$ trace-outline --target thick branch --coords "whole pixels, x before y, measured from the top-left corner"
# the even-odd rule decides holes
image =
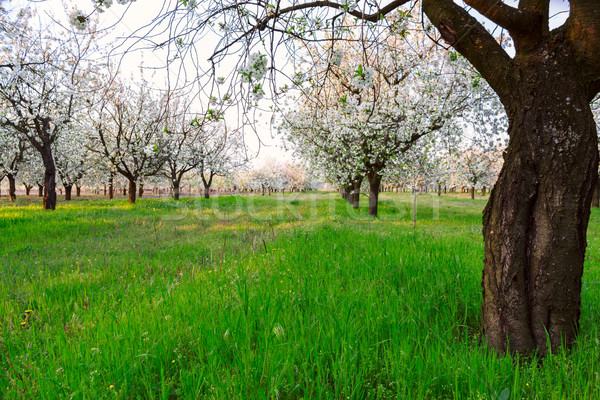
[[[498,25],[512,32],[522,32],[531,30],[533,24],[541,24],[540,14],[529,10],[518,9],[510,6],[499,0],[463,0],[467,5],[471,6],[480,13],[487,18]]]
[[[520,10],[533,11],[541,14],[542,22],[542,33],[546,34],[549,30],[549,6],[550,0],[520,0],[518,7]]]
[[[503,101],[509,96],[513,86],[509,72],[511,59],[490,33],[473,17],[461,7],[450,0],[423,0],[423,9],[429,19],[440,31],[445,40],[451,39],[451,45],[470,61],[473,66],[478,70]],[[451,33],[452,37],[444,36],[444,32]]]
[[[578,63],[582,73],[583,78],[589,82],[600,79],[600,2],[597,0],[570,0],[570,15],[566,25],[567,27],[567,36],[576,55]]]

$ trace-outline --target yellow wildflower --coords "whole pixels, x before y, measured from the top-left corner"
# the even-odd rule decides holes
[[[30,313],[34,311],[30,309],[29,309],[24,311],[26,312],[24,313]]]
[[[19,324],[22,326],[23,326],[27,324],[27,323],[28,322],[24,321]]]

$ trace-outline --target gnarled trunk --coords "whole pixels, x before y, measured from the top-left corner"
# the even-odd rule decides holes
[[[137,186],[135,181],[134,179],[130,179],[129,182],[129,191],[128,189],[129,195],[129,202],[130,204],[134,204],[136,201]]]
[[[180,198],[180,181],[176,179],[174,179],[172,180],[173,190],[173,196],[174,200],[179,200]]]
[[[16,201],[16,181],[14,175],[11,174],[7,175],[7,176],[9,183],[9,201],[12,202]]]
[[[367,176],[369,183],[370,192],[369,193],[369,215],[377,217],[378,213],[378,199],[380,186],[382,177],[376,172],[370,172]]]
[[[108,196],[109,200],[113,199],[114,197],[114,176],[112,173],[109,175],[108,186]]]
[[[514,88],[513,104],[506,105],[509,119],[510,143],[504,155],[504,165],[483,214],[485,250],[485,264],[482,281],[483,293],[482,317],[485,338],[491,347],[501,351],[527,353],[537,349],[541,355],[564,343],[568,348],[573,344],[579,327],[581,282],[591,201],[598,170],[597,135],[585,88],[570,67],[574,62],[566,51],[561,54],[549,54],[542,52],[537,58],[533,57],[525,65],[517,66],[521,86]]]
[[[352,198],[352,202],[354,210],[359,208],[360,196],[360,191],[362,182],[362,178],[354,180],[354,188]]]
[[[56,190],[56,170],[54,161],[50,145],[43,148],[41,153],[45,168],[44,181],[44,191],[43,208],[47,210],[55,210],[56,206],[57,197]]]
[[[72,198],[72,185],[66,185],[64,186],[65,190],[65,199],[66,201],[70,201]]]

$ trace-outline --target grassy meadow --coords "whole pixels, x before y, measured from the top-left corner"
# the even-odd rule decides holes
[[[581,332],[574,350],[547,356],[543,361],[494,355],[480,341],[481,276],[483,253],[480,216],[486,200],[428,195],[418,196],[418,224],[412,231],[412,195],[382,193],[379,219],[368,218],[366,197],[357,213],[335,194],[305,193],[248,197],[189,198],[176,202],[165,199],[142,199],[133,206],[122,200],[61,202],[55,212],[46,212],[24,200],[0,206],[0,399],[494,399],[600,399],[600,211],[593,209],[588,236],[588,250],[582,296]]]

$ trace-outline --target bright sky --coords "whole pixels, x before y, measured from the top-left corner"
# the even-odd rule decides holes
[[[99,16],[99,27],[113,27],[104,40],[106,45],[110,50],[114,60],[119,62],[123,76],[139,77],[139,67],[143,62],[145,78],[153,82],[156,87],[165,88],[169,80],[172,84],[182,77],[180,64],[172,64],[168,72],[165,68],[168,55],[167,50],[139,50],[146,47],[146,43],[131,39],[138,31],[154,21],[165,9],[169,9],[176,0],[137,0],[126,7],[115,3]],[[2,3],[8,8],[19,8],[27,5],[38,10],[40,16],[57,20],[68,26],[68,12],[74,8],[73,3],[56,0],[34,1],[14,0]],[[258,135],[266,147],[262,147],[255,164],[259,165],[269,158],[288,160],[292,157],[281,148],[280,141],[269,127],[270,113],[262,113],[257,119],[263,122],[258,124]],[[206,36],[195,46],[201,60],[208,60],[219,39],[215,36]],[[561,25],[568,14],[559,12],[568,10],[568,2],[564,0],[551,0],[551,15],[558,14],[551,22],[553,26]],[[256,152],[259,146],[257,135],[249,131],[245,137],[251,152]],[[91,12],[93,8],[90,0],[80,0],[75,3],[82,10]],[[232,70],[238,61],[234,58],[229,58],[228,63],[218,66],[224,70]],[[195,66],[187,61],[184,66],[188,74],[195,75]],[[235,115],[228,115],[227,120],[232,125],[237,123]],[[507,4],[516,5],[518,0],[505,0]],[[156,37],[157,43],[161,39]],[[137,51],[129,51],[133,48]]]

